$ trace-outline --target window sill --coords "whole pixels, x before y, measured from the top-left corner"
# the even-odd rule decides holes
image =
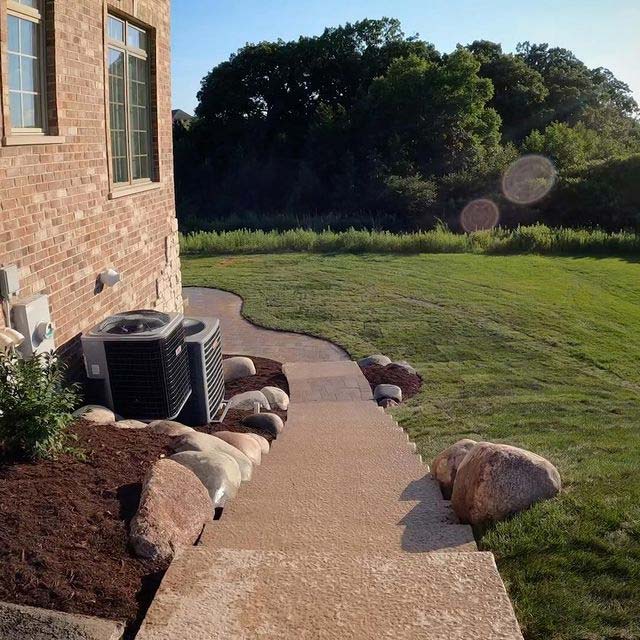
[[[2,146],[22,146],[35,145],[60,144],[67,142],[64,136],[55,136],[31,134],[20,134],[16,135],[12,135],[2,138]]]
[[[110,200],[117,199],[123,197],[129,196],[154,190],[161,188],[162,183],[158,182],[147,182],[149,183],[136,184],[128,186],[115,188],[110,192],[108,196]]]

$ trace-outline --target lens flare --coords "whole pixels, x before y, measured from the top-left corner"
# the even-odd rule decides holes
[[[493,201],[486,199],[477,199],[469,203],[463,210],[461,216],[461,226],[466,232],[470,232],[493,229],[498,223],[499,219],[499,211],[498,207]]]
[[[529,155],[520,158],[511,164],[507,169],[503,177],[502,186],[505,197],[513,203],[526,205],[535,203],[545,197],[551,190],[555,183],[557,175],[554,165],[549,159],[539,155]]]

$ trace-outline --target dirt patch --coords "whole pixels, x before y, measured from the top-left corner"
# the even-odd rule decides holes
[[[0,600],[61,611],[91,615],[133,623],[146,610],[166,569],[166,564],[141,560],[134,557],[128,547],[128,525],[138,506],[142,480],[151,464],[169,451],[168,438],[137,430],[123,430],[111,425],[96,425],[79,420],[70,428],[77,441],[73,445],[87,457],[85,462],[72,455],[61,456],[58,460],[34,463],[4,464],[0,467]]]
[[[394,364],[390,364],[386,366],[374,365],[369,367],[361,368],[363,373],[370,384],[372,392],[378,384],[391,384],[399,386],[402,390],[404,400],[408,399],[416,395],[421,389],[423,382],[421,377],[417,374],[413,374],[407,371],[403,368]]]
[[[236,380],[225,384],[225,397],[229,398],[234,395],[248,391],[260,390],[266,386],[272,386],[280,388],[289,394],[289,387],[286,377],[282,371],[282,367],[280,363],[269,359],[251,356],[256,368],[256,375]],[[242,420],[252,412],[231,410],[227,414],[223,423],[206,425],[196,429],[206,433],[214,433],[218,431],[227,431],[243,433],[252,431],[242,425]],[[275,409],[270,412],[276,414],[286,421],[287,412]],[[224,358],[232,357],[230,354]],[[265,436],[269,441],[271,437]]]

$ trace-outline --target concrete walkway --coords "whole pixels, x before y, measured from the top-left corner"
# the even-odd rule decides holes
[[[369,386],[356,364],[348,361],[312,362],[303,360],[310,347],[303,346],[284,367],[291,389],[291,401],[286,428],[238,498],[226,508],[222,519],[207,526],[198,547],[186,549],[173,561],[137,638],[144,640],[194,639],[365,640],[382,638],[392,640],[523,640],[492,554],[478,551],[470,528],[458,523],[449,505],[396,422],[373,403]],[[252,348],[233,344],[233,351],[252,355]],[[216,315],[212,308],[205,315]]]

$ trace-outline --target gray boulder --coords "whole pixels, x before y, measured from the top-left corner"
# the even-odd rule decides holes
[[[228,402],[228,408],[231,409],[253,411],[256,404],[263,410],[269,411],[271,408],[267,399],[261,391],[247,391],[233,396]]]
[[[116,417],[113,411],[105,407],[97,405],[86,405],[77,410],[73,414],[73,416],[97,424],[111,424],[116,422]]]
[[[375,365],[386,366],[391,363],[391,359],[384,355],[380,354],[376,354],[362,359],[358,361],[358,365],[362,368],[369,367]]]
[[[192,471],[172,460],[162,459],[153,465],[144,479],[139,508],[131,522],[130,531],[130,542],[136,554],[140,557],[156,560],[170,559],[180,545],[193,545],[200,535],[205,523],[212,519],[213,504],[205,487]]]
[[[284,428],[284,424],[282,419],[278,415],[270,413],[262,413],[258,414],[255,414],[245,417],[242,422],[243,426],[244,426],[259,433],[263,433],[275,439]]]
[[[115,423],[115,427],[122,429],[128,429],[139,430],[147,428],[147,424],[140,421],[134,420],[120,420]]]
[[[238,449],[221,439],[201,432],[193,431],[194,432],[177,437],[173,443],[173,448],[176,452],[191,451],[199,451],[203,452],[220,451],[232,457],[237,463],[241,473],[242,481],[250,481],[253,471],[253,465],[250,459]]]
[[[443,496],[447,500],[451,498],[455,479],[459,467],[467,455],[475,446],[477,442],[470,439],[462,439],[441,452],[433,461],[431,467],[431,472],[435,479],[439,482]]]
[[[286,392],[279,388],[270,386],[271,387],[264,387],[261,391],[265,396],[270,404],[271,408],[276,408],[283,411],[287,411],[289,404],[289,397]]]
[[[252,360],[247,357],[232,357],[223,360],[223,373],[225,382],[228,382],[251,376],[256,375],[256,369]]]
[[[390,364],[392,364],[403,369],[409,373],[414,375],[417,374],[417,370],[407,362],[405,361],[397,361]]]
[[[383,398],[377,402],[378,405],[386,409],[391,408],[397,407],[400,403],[395,400],[391,398]]]
[[[557,495],[561,488],[561,480],[557,469],[543,457],[528,451],[507,445],[482,442],[476,445],[466,456],[458,468],[453,488],[452,499],[452,507],[461,522],[473,525],[499,521],[528,508],[538,501],[549,499]]]
[[[248,434],[229,432],[231,431],[223,431],[212,434],[216,437],[219,438],[238,449],[248,457],[254,465],[259,466],[261,463],[262,450],[259,443],[252,438]]]
[[[196,431],[194,429],[176,421],[164,420],[158,420],[150,423],[148,428],[153,433],[175,437]]]
[[[374,400],[379,401],[385,399],[390,399],[394,400],[399,403],[403,402],[402,401],[402,392],[401,388],[395,385],[387,384],[381,384],[377,385],[374,391]]]
[[[170,460],[177,462],[193,472],[206,488],[214,508],[222,507],[230,500],[235,498],[241,483],[241,473],[237,462],[230,456],[220,451],[210,451],[206,452],[196,451],[186,451],[172,455]]]

